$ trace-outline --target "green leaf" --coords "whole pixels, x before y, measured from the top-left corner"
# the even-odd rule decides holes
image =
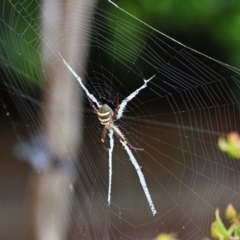
[[[215,213],[216,219],[216,228],[220,236],[225,237],[230,237],[231,235],[226,228],[223,223],[220,217],[219,213],[219,209],[216,209]]]

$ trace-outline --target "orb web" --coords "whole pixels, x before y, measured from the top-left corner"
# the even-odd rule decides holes
[[[71,222],[68,226],[70,239],[152,239],[162,232],[176,232],[180,239],[202,239],[209,236],[209,229],[216,208],[226,206],[230,201],[237,209],[239,200],[239,163],[220,152],[217,146],[217,140],[219,136],[234,130],[239,130],[239,97],[238,93],[240,82],[238,69],[200,53],[163,34],[132,15],[122,19],[122,10],[110,2],[105,9],[89,5],[80,11],[92,14],[90,29],[86,22],[79,23],[78,33],[88,40],[86,46],[78,42],[78,48],[84,48],[84,56],[87,64],[83,66],[75,57],[75,66],[81,70],[86,89],[98,100],[96,107],[106,103],[114,110],[117,96],[119,93],[120,103],[143,85],[146,80],[152,78],[126,105],[115,121],[116,125],[133,146],[142,147],[144,151],[131,151],[138,163],[143,174],[157,213],[153,215],[135,169],[125,148],[115,135],[110,134],[106,136],[106,144],[110,149],[114,137],[114,147],[112,153],[112,176],[109,178],[109,154],[102,148],[100,140],[103,127],[91,107],[85,94],[83,94],[84,109],[81,113],[79,121],[83,121],[83,133],[81,143],[77,146],[78,158],[75,168],[76,176],[74,183],[73,200],[71,207]],[[55,44],[64,42],[59,36],[59,29],[64,27],[67,35],[68,24],[63,26],[58,18],[61,6],[52,4],[55,10],[50,16],[53,21],[59,21],[59,26],[54,29],[53,40],[43,35],[52,27],[51,23],[47,23],[43,32],[40,17],[46,14],[38,1],[20,3],[11,1],[3,1],[1,13],[1,84],[1,108],[14,135],[21,142],[40,129],[44,131],[45,127],[39,119],[47,107],[47,99],[52,93],[44,83],[50,76],[45,69],[45,64],[52,66],[58,61],[62,61]],[[65,82],[70,85],[76,83],[76,78],[66,78]],[[87,92],[80,83],[76,88],[79,93]],[[109,179],[111,179],[111,200],[109,204]],[[9,96],[19,114],[15,116],[15,110],[9,101]],[[42,54],[42,43],[49,54]],[[76,100],[73,107],[78,109],[80,103]],[[71,1],[71,8],[75,7],[77,1]],[[69,47],[66,42],[62,51],[66,51]],[[62,198],[66,198],[66,192],[63,192]],[[49,56],[54,54],[54,60]],[[48,166],[44,165],[42,172]],[[61,70],[55,67],[56,72]]]

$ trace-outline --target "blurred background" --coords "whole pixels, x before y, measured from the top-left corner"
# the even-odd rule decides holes
[[[116,8],[107,1],[70,1],[64,0],[44,1],[26,0],[22,2],[15,0],[5,0],[0,3],[1,14],[0,29],[0,92],[0,118],[1,138],[0,151],[1,155],[0,180],[1,185],[0,190],[0,239],[8,240],[35,239],[95,239],[99,235],[81,236],[73,231],[80,222],[72,219],[72,202],[77,206],[76,200],[72,199],[71,194],[76,178],[82,175],[74,170],[79,158],[89,159],[88,152],[93,153],[96,147],[91,145],[93,141],[86,137],[87,128],[81,124],[89,119],[81,116],[86,104],[75,80],[64,81],[73,78],[55,53],[61,51],[73,69],[77,69],[79,75],[84,76],[87,86],[92,87],[93,83],[87,83],[94,73],[91,69],[92,64],[88,59],[89,54],[92,59],[97,58],[98,54],[94,49],[94,37],[98,28],[102,30],[106,26],[110,26],[111,31],[106,31],[104,47],[111,50],[118,41],[120,34],[110,17],[104,17],[104,12],[117,18],[129,25],[134,24],[135,29],[142,29],[134,40],[135,44],[128,56],[130,63],[136,54],[140,56],[140,49],[139,45],[142,41],[148,44],[142,24]],[[183,2],[178,0],[154,0],[150,1],[140,0],[134,1],[122,0],[114,2],[137,18],[186,45],[211,57],[239,68],[240,64],[240,2],[236,0],[222,0],[202,1],[191,0]],[[123,96],[140,84],[134,81],[121,83],[116,81],[118,85],[113,85],[110,91],[111,103],[114,107],[114,96],[121,87]],[[112,60],[110,56],[106,56],[101,54],[101,65],[107,68]],[[116,60],[113,75],[121,76],[122,67]],[[56,221],[54,226],[49,210],[54,206],[59,215],[55,215]],[[52,202],[46,209],[41,204],[43,194],[46,200]],[[131,38],[131,32],[121,32],[126,39]],[[116,54],[119,61],[124,61],[125,54]],[[36,164],[33,159],[45,158],[41,164]],[[102,128],[94,136],[97,142]],[[46,140],[40,136],[42,129],[46,135]],[[219,68],[219,73],[225,75],[225,69]],[[179,52],[182,47],[177,45],[173,45]],[[41,151],[45,152],[47,156],[38,156]],[[141,70],[145,73],[152,74],[151,70]],[[158,109],[152,109],[150,114],[157,113]],[[121,47],[128,47],[128,40]],[[61,185],[58,191],[54,183]],[[147,99],[147,94],[138,99]],[[83,150],[79,147],[84,140]],[[50,150],[45,146],[45,142],[50,146]],[[104,172],[107,176],[107,163]],[[148,126],[142,122],[143,128]],[[238,97],[238,92],[232,89]],[[43,187],[49,185],[49,190]],[[106,96],[100,100],[107,100]],[[73,233],[69,235],[69,228]],[[150,34],[155,32],[149,29]],[[111,64],[110,71],[114,68]],[[100,89],[104,86],[96,86]],[[65,199],[62,203],[59,199]],[[58,206],[54,204],[57,200]],[[100,69],[100,65],[95,68]]]

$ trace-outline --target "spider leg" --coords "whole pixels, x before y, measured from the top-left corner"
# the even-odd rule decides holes
[[[108,149],[105,145],[105,143],[104,145],[107,131],[108,130],[106,126],[105,125],[102,132],[101,139],[102,146],[105,150],[109,150]]]
[[[119,94],[118,92],[116,99],[116,103],[114,112],[112,117],[112,121],[115,121],[115,119],[118,113],[119,105]]]
[[[97,113],[97,109],[87,94],[86,96],[87,98],[91,107],[92,107],[95,113]]]
[[[120,140],[121,141],[125,144],[131,149],[137,151],[142,151],[145,149],[139,148],[137,148],[131,145],[124,137],[120,135],[114,127],[113,125],[111,128],[115,134]]]

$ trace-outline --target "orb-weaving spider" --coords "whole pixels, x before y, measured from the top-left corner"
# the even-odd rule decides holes
[[[97,115],[99,120],[104,126],[101,139],[104,148],[106,148],[104,144],[107,130],[109,130],[110,145],[110,149],[108,149],[109,155],[109,182],[108,203],[110,204],[111,193],[112,177],[112,158],[114,142],[113,137],[112,138],[114,132],[122,144],[128,155],[130,160],[135,168],[146,197],[153,214],[154,215],[157,213],[148,189],[144,176],[138,163],[131,151],[130,148],[134,150],[144,150],[142,149],[136,148],[129,144],[123,136],[124,136],[114,123],[115,119],[120,119],[128,102],[132,100],[141,90],[147,87],[147,83],[153,79],[155,75],[148,79],[144,79],[144,84],[137,89],[122,101],[119,106],[119,94],[117,97],[116,106],[114,112],[107,104],[101,105],[95,97],[95,96],[90,93],[83,83],[82,80],[70,66],[61,55],[62,54],[58,53],[62,59],[64,63],[72,73],[86,94],[90,104]],[[93,102],[97,105],[98,109],[94,106]]]
[[[118,113],[119,105],[119,93],[117,96],[115,110],[113,111],[107,104],[103,104],[98,110],[88,96],[87,97],[90,104],[94,111],[97,115],[99,120],[104,127],[102,132],[101,139],[102,145],[104,148],[104,149],[108,150],[105,145],[105,141],[107,130],[112,130],[119,139],[121,141],[125,144],[131,149],[136,151],[139,150],[145,150],[141,148],[137,148],[133,146],[122,136],[121,135],[114,126],[114,122]]]

